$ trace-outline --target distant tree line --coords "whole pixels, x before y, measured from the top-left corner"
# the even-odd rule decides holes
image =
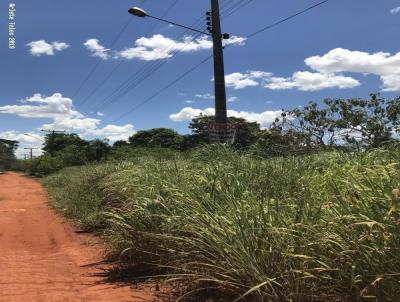
[[[400,98],[388,99],[381,98],[379,94],[371,94],[369,99],[325,99],[321,105],[311,101],[307,106],[290,110],[282,110],[282,114],[271,125],[268,129],[261,129],[260,124],[233,117],[228,118],[228,122],[239,126],[233,147],[244,150],[255,150],[268,155],[283,155],[293,153],[299,153],[336,148],[347,150],[362,150],[379,147],[397,142],[398,138],[400,119]],[[169,148],[184,150],[192,149],[200,145],[210,143],[207,125],[214,120],[214,116],[200,116],[192,120],[189,127],[193,133],[186,135],[181,135],[171,129],[160,128],[140,131],[129,139],[129,143],[118,142],[113,146],[124,145],[129,145],[134,147]]]
[[[325,99],[322,104],[311,102],[303,108],[297,108],[290,110],[282,110],[282,114],[266,129],[261,129],[260,124],[255,122],[250,122],[241,118],[229,117],[227,122],[238,125],[235,141],[233,147],[246,152],[250,152],[264,157],[316,152],[321,150],[338,149],[356,151],[379,147],[392,144],[397,142],[399,129],[400,98],[388,99],[381,98],[379,94],[372,94],[368,100],[360,99]],[[98,139],[90,141],[83,140],[77,134],[67,134],[59,133],[46,135],[44,149],[45,154],[29,162],[29,170],[37,174],[47,174],[66,166],[82,165],[93,162],[97,162],[111,158],[122,159],[138,154],[139,149],[157,150],[166,149],[183,152],[211,143],[207,124],[214,121],[214,116],[200,116],[193,119],[189,126],[191,133],[186,135],[181,135],[172,129],[160,128],[139,131],[126,141],[116,141],[111,147],[108,141]]]
[[[57,133],[53,134],[51,133],[46,135],[43,148],[44,154],[31,160],[27,160],[22,163],[21,169],[27,170],[34,175],[41,176],[55,172],[65,167],[84,165],[93,162],[99,162],[103,160],[107,160],[111,150],[108,140],[95,139],[90,141],[84,140],[76,134]]]

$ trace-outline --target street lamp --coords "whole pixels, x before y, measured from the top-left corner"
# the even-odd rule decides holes
[[[143,17],[141,18],[148,16],[147,12],[144,10],[140,8],[136,7],[133,7],[129,9],[128,12],[135,16],[139,17]]]
[[[206,35],[211,36],[211,34],[206,32],[195,29],[184,25],[180,24],[154,16],[150,15],[144,10],[140,8],[136,7],[132,7],[127,11],[131,14],[137,17],[143,18],[148,17],[154,19],[170,24],[180,27],[196,32]]]
[[[45,140],[41,138],[31,135],[29,134],[25,133],[22,135],[28,136],[34,138],[43,142],[45,142]]]
[[[227,105],[226,98],[225,75],[224,68],[223,49],[222,40],[229,38],[228,34],[222,35],[221,30],[220,17],[219,4],[219,0],[211,0],[211,13],[209,13],[207,20],[211,21],[207,24],[212,26],[209,29],[210,33],[205,32],[166,20],[150,15],[144,10],[137,7],[133,7],[128,10],[130,14],[140,18],[148,17],[167,23],[175,25],[196,32],[211,36],[213,41],[214,65],[215,102],[215,122],[224,128],[227,128]]]

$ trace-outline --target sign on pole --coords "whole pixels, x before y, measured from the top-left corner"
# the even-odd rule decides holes
[[[209,124],[208,122],[208,130],[210,141],[213,143],[226,143],[233,144],[235,141],[238,129],[238,125],[236,124],[229,124],[231,123],[223,124],[214,122],[210,122]]]

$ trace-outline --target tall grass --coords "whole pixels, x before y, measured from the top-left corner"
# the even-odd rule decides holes
[[[398,301],[400,292],[400,225],[398,205],[392,200],[391,191],[400,185],[400,150],[380,150],[359,154],[324,153],[315,155],[279,158],[264,160],[241,154],[222,146],[209,146],[198,150],[186,157],[142,157],[131,162],[67,169],[45,180],[53,195],[56,206],[88,228],[102,229],[114,251],[126,265],[145,265],[155,270],[165,279],[186,284],[182,300],[196,296],[216,295],[220,292],[229,301]]]

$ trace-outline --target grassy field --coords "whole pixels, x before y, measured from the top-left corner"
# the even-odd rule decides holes
[[[144,272],[139,278],[151,275],[183,286],[182,300],[196,297],[223,297],[228,301],[400,301],[400,211],[391,194],[392,190],[400,185],[400,150],[377,150],[360,154],[322,153],[314,155],[267,159],[260,159],[237,153],[223,146],[209,146],[189,154],[164,157],[142,155],[127,161],[66,169],[44,180],[52,196],[56,208],[77,221],[83,228],[102,232],[125,267]]]

